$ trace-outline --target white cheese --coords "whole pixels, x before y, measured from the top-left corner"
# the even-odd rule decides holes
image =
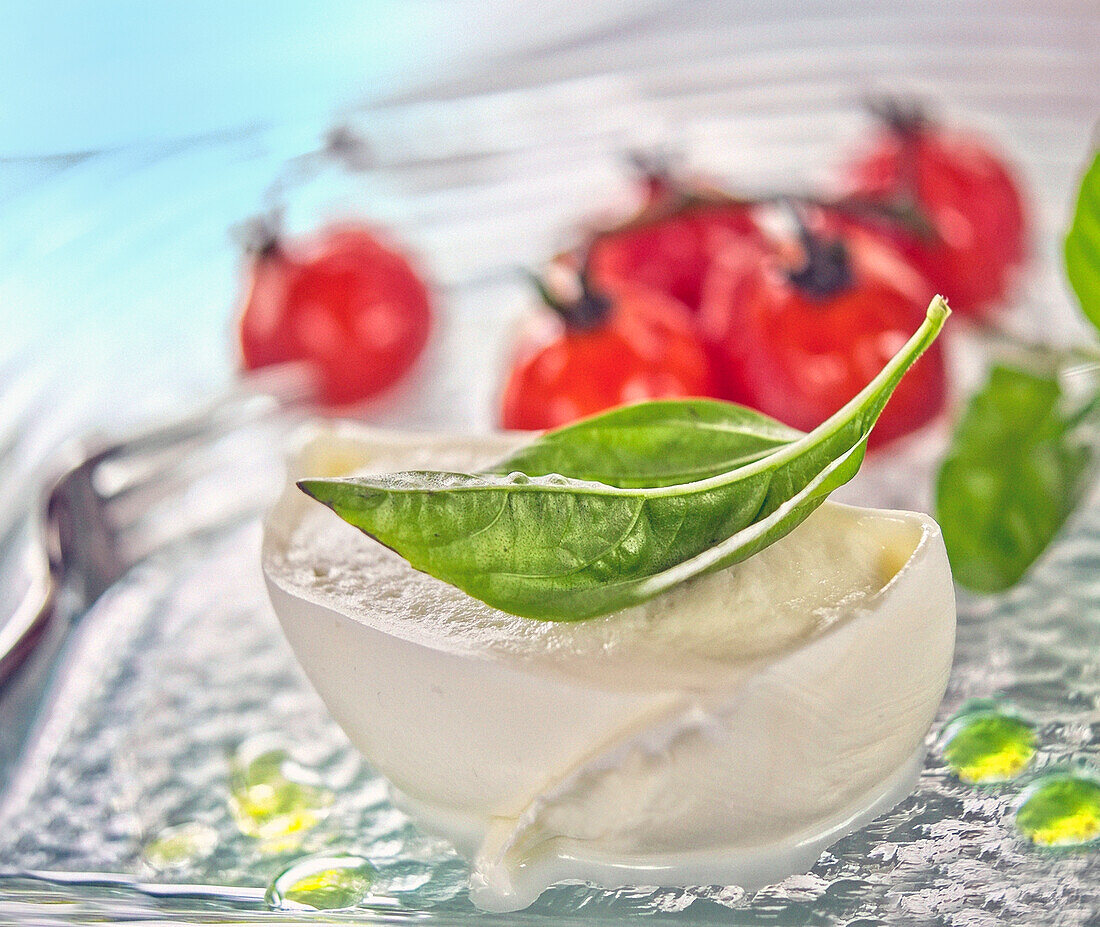
[[[916,778],[923,742],[945,688],[953,650],[955,612],[952,583],[940,531],[927,516],[826,504],[793,533],[741,564],[683,584],[662,597],[612,615],[578,622],[542,622],[506,615],[413,568],[290,486],[267,521],[263,561],[273,605],[304,669],[349,737],[392,784],[395,800],[428,827],[449,837],[472,859],[471,898],[487,911],[525,907],[548,885],[560,879],[586,879],[602,885],[736,883],[751,889],[809,867],[824,847],[907,794]],[[315,433],[294,462],[291,478],[410,468],[471,469],[487,464],[520,443],[518,437],[448,438],[381,433],[344,425]]]

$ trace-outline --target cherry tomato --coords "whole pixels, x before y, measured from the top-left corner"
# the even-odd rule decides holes
[[[707,356],[684,306],[665,295],[637,284],[621,284],[585,294],[572,306],[555,305],[558,313],[542,313],[519,347],[503,392],[501,422],[504,429],[551,429],[619,405],[657,398],[713,395],[714,388]]]
[[[802,430],[811,430],[837,411],[874,377],[921,323],[927,307],[929,287],[891,248],[868,233],[852,230],[845,239],[814,238],[804,247],[734,245],[719,258],[706,283],[701,323],[720,358],[727,391],[739,392],[742,402]],[[871,444],[879,446],[932,420],[945,405],[946,381],[943,356],[937,342],[922,356],[898,386],[872,433]]]
[[[970,315],[981,314],[1008,294],[1015,271],[1027,255],[1027,224],[1021,194],[1008,166],[979,138],[946,130],[928,120],[915,110],[905,111],[893,103],[882,112],[887,126],[868,153],[847,166],[841,208],[856,220],[888,236],[895,246],[950,302],[953,309]]]
[[[738,201],[698,180],[685,183],[651,172],[644,179],[644,203],[640,211],[625,223],[597,232],[589,245],[588,264],[591,277],[596,286],[630,282],[640,283],[676,299],[696,313],[699,309],[704,278],[713,259],[733,240],[759,235],[749,204]]]
[[[402,377],[420,354],[429,336],[430,316],[428,291],[405,257],[383,242],[374,231],[362,227],[347,225],[331,228],[312,239],[287,243],[271,238],[255,253],[250,269],[249,287],[239,326],[243,365],[247,370],[288,361],[310,361],[320,377],[324,402],[334,405],[348,404],[378,394]]]

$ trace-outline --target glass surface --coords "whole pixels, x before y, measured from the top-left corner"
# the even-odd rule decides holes
[[[415,377],[366,413],[376,423],[466,431],[489,428],[512,328],[531,302],[513,267],[536,264],[566,240],[571,223],[609,204],[624,189],[622,151],[660,142],[750,192],[817,184],[866,129],[857,98],[870,87],[916,89],[941,102],[946,116],[992,135],[1020,168],[1036,227],[1035,257],[1007,319],[1019,330],[1057,342],[1081,330],[1057,268],[1058,238],[1098,111],[1100,25],[1090,2],[1021,3],[911,3],[843,10],[834,4],[650,5],[623,24],[513,59],[471,62],[465,75],[428,92],[346,114],[351,127],[370,141],[371,167],[353,174],[334,164],[299,176],[285,166],[316,143],[316,127],[278,127],[158,149],[124,149],[26,169],[18,192],[0,200],[0,218],[20,235],[4,245],[3,299],[34,316],[14,325],[19,382],[35,382],[19,452],[6,451],[0,462],[5,487],[25,485],[48,449],[87,424],[119,424],[209,390],[231,376],[226,318],[234,301],[236,256],[225,229],[264,208],[266,191],[283,172],[288,226],[305,229],[339,213],[369,216],[417,252],[442,293],[437,337]],[[356,857],[374,868],[354,916],[403,924],[419,913],[427,923],[645,922],[763,924],[1088,924],[1100,908],[1100,854],[1094,849],[1036,849],[1016,830],[1016,808],[1026,784],[1051,769],[1100,758],[1100,508],[1094,495],[1029,580],[1005,597],[961,598],[956,662],[918,790],[890,813],[829,849],[811,871],[751,896],[730,887],[601,891],[578,885],[555,886],[524,913],[487,918],[465,897],[466,866],[445,844],[420,832],[388,802],[385,787],[336,728],[297,668],[266,601],[258,566],[259,513],[191,539],[135,566],[78,622],[29,741],[0,767],[0,919],[72,924],[101,916],[226,922],[343,919],[343,912],[270,911],[264,895],[273,879],[302,859]],[[1019,779],[1005,786],[970,787],[949,774],[936,741],[942,726],[968,699],[1002,698],[1035,725],[1039,753]],[[232,496],[244,481],[270,498],[279,484],[289,428],[235,434],[188,498]],[[927,506],[929,475],[942,441],[942,425],[896,448],[896,461],[872,461],[844,497],[879,504]],[[973,345],[962,337],[952,351],[958,381],[974,381]],[[57,368],[99,384],[95,392],[68,392]],[[47,341],[74,364],[50,365],[34,347]],[[54,313],[45,331],[32,310],[46,306]]]
[[[282,871],[303,858],[353,856],[369,861],[376,873],[359,905],[361,913],[427,912],[442,923],[483,919],[465,898],[466,867],[446,844],[423,834],[389,803],[385,786],[347,742],[298,670],[266,602],[257,563],[259,525],[252,519],[154,557],[132,570],[80,621],[65,667],[30,748],[17,766],[0,807],[0,859],[3,871],[28,870],[36,879],[0,877],[0,915],[47,911],[55,922],[80,921],[92,912],[199,915],[266,911],[265,889]],[[1023,787],[1050,768],[1098,756],[1100,741],[1095,720],[1100,632],[1095,606],[1100,555],[1100,511],[1092,505],[1027,584],[1001,600],[962,601],[955,668],[918,790],[891,812],[830,848],[811,871],[748,897],[739,888],[634,888],[610,893],[576,885],[553,887],[524,913],[495,919],[528,923],[663,913],[680,922],[851,924],[852,920],[945,923],[967,912],[1032,924],[1055,923],[1050,902],[1056,896],[1058,923],[1084,923],[1100,904],[1100,854],[1094,849],[1037,850],[1016,830],[1014,814]],[[936,732],[965,700],[996,692],[1035,724],[1040,749],[1028,771],[1010,787],[973,787],[952,776],[934,740]],[[235,807],[243,767],[259,782],[289,791],[297,822],[260,832]],[[103,884],[87,873],[116,873]],[[276,485],[279,467],[271,460],[270,483]],[[256,443],[241,436],[240,453]]]

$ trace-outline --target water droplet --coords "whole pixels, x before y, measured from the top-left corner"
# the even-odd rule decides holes
[[[943,756],[950,769],[961,781],[973,784],[987,784],[1007,781],[1019,775],[1035,756],[1037,739],[1032,726],[1025,720],[1004,707],[984,700],[967,706],[948,724],[943,737]]]
[[[355,907],[368,895],[376,874],[375,870],[367,860],[356,856],[316,858],[301,860],[279,874],[272,882],[265,895],[265,902],[273,909],[307,908],[317,910],[336,910]]]
[[[183,869],[191,862],[206,857],[216,848],[218,839],[216,830],[211,826],[198,822],[189,822],[165,828],[146,843],[142,851],[143,860],[153,869],[159,872]]]
[[[1017,828],[1034,843],[1045,846],[1080,846],[1100,839],[1100,779],[1086,771],[1064,771],[1043,776],[1025,790],[1015,816]]]
[[[304,833],[325,818],[334,800],[333,793],[322,786],[315,774],[297,763],[281,748],[270,748],[258,753],[244,746],[231,761],[229,807],[235,822],[242,833],[263,840],[272,851],[280,851],[294,846]]]
[[[427,904],[436,904],[450,900],[468,887],[469,865],[464,861],[453,857],[430,861],[399,858],[384,865],[380,864],[375,887],[376,892],[381,892],[401,903],[417,907]]]

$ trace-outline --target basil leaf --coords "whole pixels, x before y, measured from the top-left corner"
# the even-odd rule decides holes
[[[335,480],[302,480],[298,487],[355,526],[405,557],[412,566],[454,585],[490,605],[520,616],[551,620],[574,620],[611,612],[646,600],[693,576],[728,566],[756,553],[796,527],[836,488],[854,477],[863,458],[868,434],[902,376],[938,333],[950,311],[942,298],[935,298],[921,327],[862,392],[814,431],[760,459],[707,479],[660,487],[623,488],[556,475],[530,477],[519,472],[508,476],[417,471]]]
[[[1073,222],[1065,241],[1065,259],[1067,275],[1085,314],[1095,327],[1100,328],[1100,153],[1098,153],[1084,176],[1078,198]]]
[[[536,477],[554,473],[582,480],[596,481],[620,488],[662,487],[709,478],[755,461],[805,436],[802,432],[754,410],[730,403],[703,399],[648,401],[603,413],[546,434],[485,472],[505,475],[516,471]]]
[[[949,454],[938,473],[936,507],[955,579],[962,585],[980,593],[1001,591],[1014,585],[1051,542],[1075,506],[1085,486],[1092,453],[1085,434],[1095,415],[1097,398],[1071,412],[1055,373],[1043,374],[1001,365],[993,368],[984,387],[974,395],[957,426]]]

